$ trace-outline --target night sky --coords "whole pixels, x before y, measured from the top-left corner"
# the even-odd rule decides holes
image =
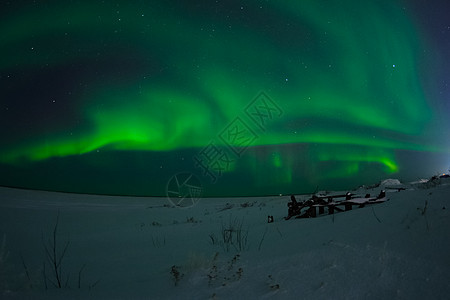
[[[193,173],[205,196],[236,196],[305,193],[320,189],[346,189],[388,178],[412,180],[445,172],[450,168],[450,59],[450,5],[445,1],[300,1],[13,1],[0,3],[0,185],[84,193],[165,196],[171,178]]]

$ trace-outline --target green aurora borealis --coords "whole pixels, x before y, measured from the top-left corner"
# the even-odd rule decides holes
[[[168,178],[180,171],[194,172],[202,180],[207,195],[252,195],[309,192],[317,185],[323,188],[350,188],[388,177],[415,178],[410,171],[435,172],[441,163],[445,171],[450,160],[438,160],[449,156],[448,112],[438,106],[428,90],[431,76],[437,76],[438,56],[412,8],[399,1],[311,1],[275,1],[178,1],[173,3],[161,1],[112,1],[106,4],[99,1],[48,2],[41,4],[22,2],[1,5],[0,32],[1,112],[0,185],[111,194],[163,195]],[[256,137],[241,156],[235,156],[214,185],[192,159],[212,142],[229,155],[233,155],[220,135],[237,117],[246,122]],[[280,114],[268,120],[265,128],[259,128],[246,116],[245,109],[263,91],[280,109]],[[423,162],[429,169],[421,170],[417,161],[426,157],[436,163]],[[241,145],[236,139],[231,147]]]

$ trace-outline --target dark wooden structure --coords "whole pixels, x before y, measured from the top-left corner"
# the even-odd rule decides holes
[[[381,191],[377,197],[372,197],[368,194],[364,197],[359,196],[348,193],[344,195],[324,196],[318,196],[314,195],[309,199],[303,202],[298,202],[291,196],[291,202],[288,203],[289,208],[288,215],[285,219],[287,220],[293,217],[298,218],[314,218],[318,216],[326,214],[331,215],[337,212],[349,211],[356,207],[361,208],[367,205],[377,204],[385,202],[387,199],[384,191]]]

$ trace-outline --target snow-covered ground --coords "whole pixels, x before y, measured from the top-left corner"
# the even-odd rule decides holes
[[[394,180],[385,181],[379,186],[358,189],[355,193],[376,195],[385,187],[390,201],[359,209],[310,219],[292,219],[286,222],[288,196],[251,198],[203,199],[196,205],[187,209],[173,208],[165,198],[146,198],[82,195],[0,188],[0,298],[7,299],[266,299],[448,299],[450,292],[450,180],[442,179],[434,183],[401,184]],[[61,289],[52,284],[57,284],[54,269],[47,255],[60,263]],[[274,215],[275,223],[267,223],[268,215]]]

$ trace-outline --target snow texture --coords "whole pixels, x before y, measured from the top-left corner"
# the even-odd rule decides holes
[[[0,188],[0,299],[277,299],[448,299],[450,292],[450,242],[449,238],[450,222],[449,209],[450,181],[442,179],[431,186],[409,185],[406,190],[388,189],[386,202],[335,214],[309,219],[292,219],[286,222],[288,196],[252,198],[202,199],[195,207],[184,209],[171,207],[167,199],[81,195]],[[55,275],[46,253],[46,247],[60,259],[59,275],[62,279],[62,288],[54,287]],[[378,195],[382,186],[370,188],[361,188],[353,193]],[[399,185],[397,180],[388,180],[380,185]],[[273,215],[275,222],[267,223],[268,215]],[[297,196],[298,201],[309,196]]]

